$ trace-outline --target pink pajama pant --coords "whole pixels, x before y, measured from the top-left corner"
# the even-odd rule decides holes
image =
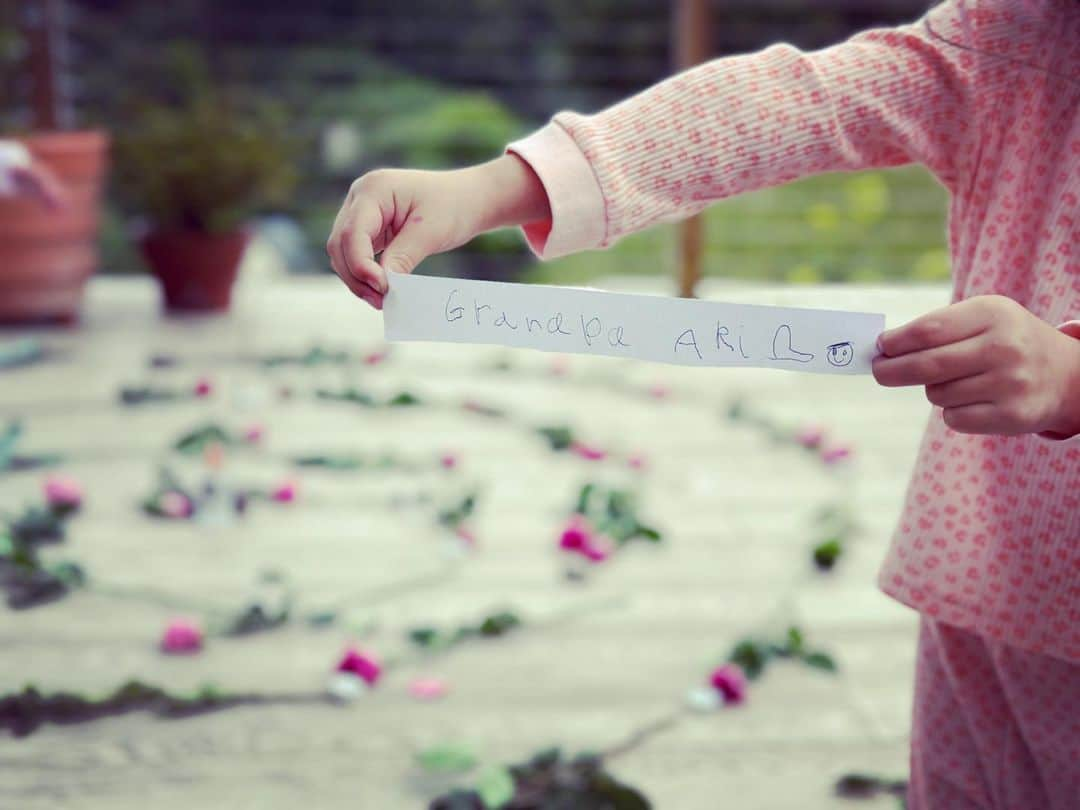
[[[924,618],[920,627],[913,726],[909,809],[915,810],[1080,810],[1080,665],[1032,653]]]

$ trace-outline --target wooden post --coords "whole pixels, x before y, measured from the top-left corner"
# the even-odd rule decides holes
[[[676,69],[683,70],[707,60],[710,54],[709,38],[710,24],[709,0],[674,0],[673,48]],[[696,286],[702,275],[702,264],[704,248],[704,225],[702,215],[697,215],[679,225],[679,242],[678,281],[679,295],[683,297],[694,297]]]
[[[34,127],[40,130],[56,130],[68,123],[65,106],[60,87],[60,68],[63,46],[63,13],[62,0],[23,0],[22,27],[27,47],[26,68],[30,78],[30,100],[31,120]]]

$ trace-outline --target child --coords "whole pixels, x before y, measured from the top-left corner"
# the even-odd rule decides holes
[[[922,385],[934,407],[894,541],[879,579],[883,590],[921,613],[912,744],[910,807],[942,809],[1076,810],[1080,796],[1080,321],[1080,266],[1080,2],[1073,0],[951,0],[908,27],[868,32],[821,52],[805,54],[786,44],[696,67],[592,117],[566,112],[489,164],[445,172],[378,170],[353,183],[327,245],[334,269],[354,293],[380,308],[389,272],[410,272],[425,256],[457,247],[484,230],[521,223],[532,248],[543,258],[601,246],[657,222],[689,216],[717,199],[820,172],[924,163],[948,189],[955,303],[881,335],[873,373],[882,386]]]

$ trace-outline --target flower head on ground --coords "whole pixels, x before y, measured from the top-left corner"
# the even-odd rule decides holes
[[[66,511],[74,511],[82,505],[84,494],[82,486],[77,480],[70,476],[59,474],[47,476],[43,484],[43,493],[48,504],[51,508]]]
[[[160,646],[162,652],[169,654],[190,654],[200,651],[203,645],[203,632],[196,622],[184,619],[173,619],[166,627],[162,635]]]

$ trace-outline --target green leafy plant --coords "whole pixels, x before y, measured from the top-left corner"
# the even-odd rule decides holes
[[[285,201],[295,182],[292,157],[295,145],[287,133],[285,111],[265,100],[240,97],[213,83],[206,65],[197,51],[175,47],[171,55],[176,90],[170,97],[137,103],[130,125],[116,135],[116,185],[127,209],[146,216],[156,230],[219,233],[236,229],[258,210]]]
[[[823,651],[807,649],[802,631],[797,627],[791,626],[781,640],[750,638],[743,639],[737,642],[730,653],[727,660],[738,665],[750,680],[755,680],[762,675],[771,661],[778,658],[799,661],[809,667],[835,673],[837,665],[831,656]]]

